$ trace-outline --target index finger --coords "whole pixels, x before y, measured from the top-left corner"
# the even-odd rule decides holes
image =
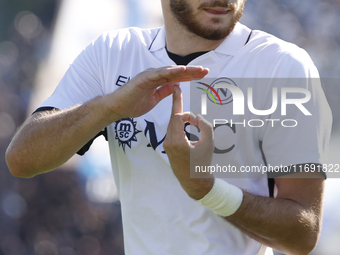
[[[175,115],[179,113],[183,113],[183,103],[181,90],[178,85],[175,85],[173,88],[173,100],[172,111],[172,115]]]
[[[207,68],[203,68],[202,66],[173,66],[169,67],[163,67],[156,69],[149,70],[149,71],[147,75],[148,80],[153,82],[154,86],[159,86],[166,83],[175,83],[185,81],[189,81],[192,79],[200,79],[204,77],[209,71]]]

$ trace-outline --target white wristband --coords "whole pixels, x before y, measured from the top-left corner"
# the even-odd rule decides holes
[[[222,180],[216,178],[213,187],[202,199],[198,200],[199,203],[215,212],[215,213],[224,217],[230,216],[237,211],[241,204],[243,199],[243,193],[241,189]]]

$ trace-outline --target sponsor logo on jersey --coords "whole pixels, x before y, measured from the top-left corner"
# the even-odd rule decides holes
[[[115,137],[118,141],[119,146],[123,146],[122,147],[125,153],[125,149],[127,145],[131,149],[131,146],[132,142],[137,142],[137,138],[136,135],[141,132],[141,131],[136,128],[137,121],[136,120],[135,122],[133,118],[124,118],[115,122],[115,131],[116,135]]]
[[[119,75],[117,79],[115,84],[118,86],[122,86],[123,85],[129,81],[130,81],[131,77],[130,79],[130,76]]]
[[[143,131],[141,131],[136,128],[138,122],[132,118],[124,118],[116,121],[115,126],[115,139],[117,139],[119,144],[125,152],[127,145],[130,149],[133,145],[132,142],[137,142],[137,134]],[[154,122],[144,119],[145,122],[144,135],[150,142],[145,146],[154,149],[152,150],[158,151],[163,154],[167,154],[164,150],[162,145],[166,136],[163,132],[166,130],[157,130]],[[194,126],[187,122],[185,124],[184,131],[188,139],[193,142],[200,140],[199,135],[201,131],[198,126]],[[226,137],[236,133],[236,126],[230,126],[229,124],[223,125],[216,124],[214,127],[214,131],[218,130],[219,134],[223,133]],[[216,145],[214,151],[215,154],[224,154],[229,152],[233,150],[235,145],[232,141],[231,143],[220,145]],[[193,128],[191,132],[189,126]],[[162,133],[160,136],[159,133]]]
[[[158,131],[155,126],[155,123],[151,121],[145,120],[146,126],[144,132],[145,137],[151,142],[146,147],[152,147],[155,151],[157,150],[165,155],[165,152],[162,145],[165,139],[166,133],[163,137],[156,134]],[[191,123],[186,122],[184,127],[184,131],[188,139],[193,142],[201,140],[198,136],[201,131],[198,127],[190,124]],[[228,124],[219,125],[214,126],[214,131],[218,130],[219,135],[224,134],[224,136],[228,137],[231,135],[236,134],[236,126],[231,126]],[[216,145],[214,151],[215,154],[223,154],[228,153],[234,149],[235,145],[229,138],[228,142],[221,145]],[[190,125],[193,128],[190,134]]]
[[[158,138],[154,122],[153,122],[146,120],[145,119],[146,125],[146,127],[144,131],[144,135],[149,138],[150,143],[146,146],[148,147],[152,147],[155,151],[156,149],[156,148],[164,142],[166,135],[161,139]],[[166,151],[162,150],[162,153],[165,154],[165,152]]]

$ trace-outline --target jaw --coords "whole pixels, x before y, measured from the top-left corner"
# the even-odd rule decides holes
[[[194,52],[214,50],[225,38],[232,30],[235,21],[238,17],[238,12],[239,8],[233,6],[223,7],[209,7],[207,3],[206,5],[198,3],[193,6],[190,5],[189,9],[184,5],[175,7],[183,7],[179,9],[180,18],[187,19],[184,21],[191,23],[190,26],[194,25],[196,32],[189,28],[187,24],[186,26],[173,11],[171,5],[170,0],[162,0],[163,13],[166,32],[166,41],[168,50],[176,54],[182,55],[186,55]],[[212,39],[211,34],[208,36],[201,36],[197,32],[201,32],[202,29],[209,34],[212,31],[220,35],[216,37],[216,36]],[[186,1],[174,0],[178,4],[185,4]]]

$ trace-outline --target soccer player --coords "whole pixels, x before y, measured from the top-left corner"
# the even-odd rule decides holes
[[[324,175],[319,171],[304,171],[299,175],[307,178],[285,178],[275,177],[275,195],[269,188],[267,178],[250,178],[246,173],[240,178],[204,178],[190,178],[190,159],[195,159],[198,165],[209,166],[213,157],[223,157],[226,163],[239,167],[268,165],[307,169],[321,164],[320,158],[330,134],[330,123],[329,110],[321,87],[310,79],[318,77],[318,72],[306,52],[298,47],[260,31],[253,31],[238,22],[241,16],[245,0],[216,1],[202,0],[162,0],[164,27],[153,29],[128,28],[103,34],[83,51],[72,64],[55,91],[26,121],[15,135],[6,153],[6,160],[12,174],[21,177],[30,177],[55,169],[64,163],[77,152],[81,154],[87,150],[92,138],[101,132],[108,136],[113,171],[121,202],[125,250],[125,254],[207,254],[211,255],[230,254],[272,254],[272,248],[288,254],[308,254],[316,245],[321,227]],[[213,126],[197,112],[189,113],[190,80],[196,81],[205,77],[214,79],[253,78],[301,78],[305,80],[303,89],[309,91],[311,99],[305,104],[296,104],[297,108],[287,111],[286,118],[296,120],[299,124],[295,127],[275,126],[273,121],[257,129],[239,125],[235,127],[227,126],[227,133]],[[268,109],[267,100],[273,88],[253,86],[253,104],[264,103],[264,109]],[[197,126],[202,135],[200,141],[189,141],[186,135],[187,121],[191,127]],[[221,100],[219,111],[229,112],[232,104]],[[232,146],[221,148],[220,140],[234,141]],[[313,113],[306,119],[301,110],[307,109]],[[275,120],[280,110],[264,118]],[[237,83],[238,88],[246,94],[246,88]]]

